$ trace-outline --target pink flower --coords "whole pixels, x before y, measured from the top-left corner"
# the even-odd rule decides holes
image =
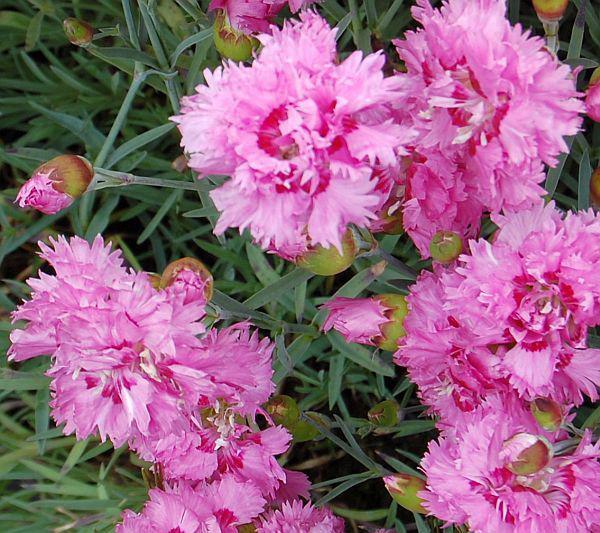
[[[327,332],[333,328],[344,336],[348,342],[354,342],[376,346],[375,338],[382,336],[380,326],[390,321],[385,315],[387,308],[380,299],[374,297],[368,298],[352,298],[336,297],[321,306],[329,311],[328,317],[323,325],[323,331]]]
[[[437,442],[432,441],[422,463],[427,479],[427,490],[419,494],[425,501],[424,506],[435,516],[451,524],[466,524],[473,533],[498,532],[563,531],[567,532],[594,531],[599,527],[598,512],[600,508],[600,454],[598,445],[591,445],[590,433],[586,434],[575,451],[553,456],[546,444],[561,443],[548,434],[540,435],[536,426],[528,419],[501,409],[480,409],[465,426],[461,432],[446,435]]]
[[[49,177],[50,173],[44,173],[36,172],[21,188],[17,196],[16,200],[21,208],[28,207],[32,207],[45,214],[54,214],[68,207],[72,203],[74,199],[65,193],[60,191],[55,188],[55,183]]]
[[[182,113],[174,118],[182,134],[182,145],[190,155],[190,166],[202,175],[214,173],[232,177],[210,194],[221,214],[215,230],[220,234],[229,227],[248,228],[256,241],[266,249],[284,250],[283,254],[301,253],[308,244],[341,247],[341,239],[349,223],[367,226],[389,195],[390,183],[382,170],[397,167],[397,156],[406,154],[405,145],[413,135],[412,131],[393,122],[388,103],[398,95],[398,78],[383,78],[384,57],[380,54],[365,56],[357,51],[341,63],[336,62],[335,33],[316,13],[304,12],[300,21],[287,22],[283,29],[259,37],[264,46],[251,67],[229,63],[213,72],[205,71],[207,86],[199,86],[196,94],[183,100]]]
[[[582,107],[570,70],[545,50],[543,40],[509,24],[505,17],[505,0],[447,0],[435,11],[427,0],[420,0],[412,12],[423,28],[406,33],[406,39],[394,42],[408,72],[398,75],[405,89],[395,104],[403,123],[413,123],[419,134],[414,146],[413,169],[409,170],[407,189],[408,230],[424,256],[428,255],[424,241],[439,230],[455,231],[469,237],[478,229],[478,219],[483,209],[496,212],[504,208],[519,209],[529,206],[545,192],[538,184],[544,179],[542,162],[555,166],[558,153],[568,151],[563,137],[574,134],[580,129]]]
[[[211,0],[209,7],[209,11],[220,9],[226,12],[229,20],[229,24],[236,30],[241,31],[248,34],[254,32],[269,32],[271,23],[278,13],[288,4],[292,12],[296,12],[304,5],[311,3],[312,0],[229,0]]]
[[[200,321],[205,312],[198,307],[171,300],[166,293],[154,290],[146,274],[127,271],[122,265],[119,253],[112,253],[98,236],[91,247],[84,240],[74,237],[69,243],[62,237],[52,242],[54,250],[42,244],[42,256],[54,266],[57,275],[40,274],[40,278],[28,281],[33,290],[32,299],[21,306],[14,314],[14,320],[28,320],[26,329],[12,331],[9,357],[18,361],[41,355],[52,355],[52,367],[47,371],[52,380],[52,415],[58,424],[65,423],[65,433],[75,433],[80,440],[98,432],[103,441],[108,436],[117,447],[135,435],[163,435],[174,430],[186,409],[197,404],[201,396],[215,397],[214,384],[207,374],[193,368],[194,350],[199,349],[200,343],[196,336],[205,330]]]
[[[589,117],[596,122],[600,122],[600,73],[599,76],[599,80],[594,83],[590,83],[586,93],[585,104],[586,108],[586,112]]]
[[[181,482],[165,490],[155,489],[150,490],[150,499],[140,514],[128,510],[123,513],[124,522],[116,527],[116,533],[146,533],[150,531],[161,532],[202,533],[216,532],[225,533],[237,533],[239,526],[250,522],[261,513],[266,502],[261,496],[257,488],[250,483],[239,483],[229,477],[210,483],[201,483],[195,486]]]
[[[551,397],[561,403],[582,403],[584,393],[594,399],[598,397],[596,388],[600,383],[600,350],[586,348],[587,329],[600,322],[600,303],[599,274],[594,266],[600,259],[600,248],[595,245],[600,229],[600,217],[592,212],[568,213],[564,219],[550,204],[493,219],[500,227],[493,244],[483,240],[470,242],[471,255],[462,255],[455,270],[436,269],[437,274],[423,273],[412,289],[408,299],[410,312],[405,322],[407,336],[396,356],[397,363],[407,367],[412,378],[419,386],[423,401],[444,417],[452,418],[454,410],[470,411],[478,405],[481,399],[492,393],[516,394],[525,399],[532,399],[537,396]]]
[[[93,177],[93,169],[90,163],[82,157],[71,155],[60,155],[43,164],[34,171],[33,175],[21,188],[15,200],[21,208],[32,207],[45,214],[54,214],[68,207],[75,199],[84,193]]]
[[[283,503],[281,509],[272,511],[263,516],[257,526],[257,533],[343,533],[345,530],[344,521],[340,518],[336,517],[328,510],[324,508],[318,509],[314,507],[309,503],[303,504],[300,500]]]

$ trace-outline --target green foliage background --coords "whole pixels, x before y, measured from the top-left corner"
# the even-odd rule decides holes
[[[217,290],[210,312],[213,321],[251,320],[276,342],[275,375],[279,391],[298,399],[307,423],[318,429],[316,439],[295,445],[281,460],[289,467],[305,471],[313,479],[317,502],[330,504],[335,512],[347,519],[350,532],[366,525],[396,527],[397,531],[434,531],[441,525],[397,509],[378,478],[387,471],[415,472],[428,440],[437,435],[415,396],[414,387],[391,361],[391,354],[345,343],[336,333],[322,335],[318,329],[324,317],[316,308],[333,295],[353,296],[386,292],[406,293],[416,271],[424,267],[406,236],[385,236],[347,272],[331,278],[316,277],[262,251],[246,237],[232,232],[218,239],[211,233],[217,214],[207,192],[218,183],[217,179],[194,184],[192,172],[176,170],[173,163],[180,154],[179,134],[168,118],[178,110],[178,99],[203,81],[202,70],[219,65],[205,0],[58,0],[0,0],[0,174],[3,185],[0,195],[0,277],[0,351],[7,351],[11,310],[29,292],[23,281],[42,266],[35,253],[37,240],[56,233],[76,234],[90,238],[99,232],[114,241],[134,268],[160,272],[170,260],[190,255],[202,259],[214,274]],[[47,379],[43,375],[46,364],[38,359],[12,368],[0,357],[0,531],[110,531],[125,507],[139,508],[148,492],[140,473],[141,462],[127,450],[91,438],[81,442],[62,435],[49,418]],[[62,153],[79,153],[104,168],[189,183],[189,190],[132,186],[109,189],[87,195],[67,210],[49,217],[18,209],[12,204],[19,186],[40,163]],[[390,71],[398,65],[389,40],[401,36],[411,23],[409,0],[340,1],[326,0],[317,7],[339,31],[340,51],[386,49]],[[572,152],[548,176],[546,187],[561,208],[575,209],[589,206],[589,178],[600,157],[600,125],[587,123],[588,130],[569,140]],[[561,27],[560,57],[585,69],[579,77],[581,89],[600,58],[600,11],[597,3],[573,0]],[[383,434],[376,432],[365,416],[373,404],[394,397],[402,408],[402,420]],[[87,20],[96,30],[93,44],[82,49],[67,42],[61,25],[66,16]],[[528,1],[510,0],[510,19],[543,33]],[[575,422],[596,427],[600,413],[584,406]],[[591,344],[598,346],[598,336],[591,336]]]

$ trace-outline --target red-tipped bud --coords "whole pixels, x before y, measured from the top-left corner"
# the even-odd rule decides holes
[[[300,420],[300,410],[296,401],[288,395],[276,395],[271,398],[266,405],[266,410],[271,416],[275,424],[282,425],[289,429],[293,428]]]
[[[64,31],[70,43],[82,47],[86,47],[92,42],[94,31],[93,27],[88,23],[75,18],[69,17],[63,21],[63,25]]]
[[[368,412],[368,419],[375,425],[381,427],[392,427],[397,425],[400,419],[400,407],[396,401],[392,400],[385,400],[373,406]]]
[[[590,184],[590,198],[592,202],[596,207],[600,207],[600,166],[592,174]]]
[[[540,21],[545,22],[552,22],[560,20],[568,6],[569,0],[532,0],[533,6]]]
[[[454,232],[448,231],[438,231],[433,237],[430,243],[430,252],[432,259],[443,264],[449,264],[456,260],[461,253],[463,244],[460,236]]]
[[[397,294],[384,294],[373,297],[386,307],[385,315],[388,321],[380,326],[381,337],[377,345],[382,349],[389,351],[396,351],[398,348],[398,340],[406,335],[404,327],[404,320],[408,313],[408,306],[404,296]]]
[[[418,496],[419,492],[425,489],[426,485],[425,481],[418,477],[406,474],[397,473],[392,475],[384,477],[383,480],[386,488],[394,500],[403,507],[413,512],[424,514],[428,512],[422,505],[424,500]]]
[[[228,19],[226,12],[222,10],[217,10],[213,29],[215,46],[223,58],[230,59],[236,61],[245,61],[251,58],[253,51],[259,44],[258,40],[232,27]]]
[[[563,420],[563,412],[561,406],[556,402],[548,398],[537,398],[529,404],[531,412],[540,426],[544,429],[550,431],[555,431],[560,428]]]
[[[342,238],[342,253],[339,252],[337,248],[333,246],[326,248],[319,245],[307,251],[296,259],[296,264],[318,275],[327,276],[338,274],[351,266],[358,252],[358,248],[353,235],[349,229]]]
[[[189,303],[193,301],[197,301],[204,304],[209,301],[212,296],[213,290],[213,279],[210,272],[201,261],[194,258],[186,257],[172,262],[167,266],[162,274],[160,281],[160,289],[167,289],[184,294],[184,303]]]
[[[593,72],[586,94],[585,103],[587,115],[593,120],[600,123],[600,67],[598,67]]]
[[[21,188],[16,199],[20,207],[32,207],[46,214],[54,214],[68,207],[74,199],[80,197],[87,189],[93,177],[94,172],[92,166],[85,158],[74,155],[60,155],[43,164],[35,170],[32,176]]]
[[[525,476],[533,474],[539,471],[548,465],[552,457],[552,447],[544,437],[534,435],[526,433],[518,433],[505,441],[500,455],[501,459],[505,460],[505,467],[511,472],[516,475]]]

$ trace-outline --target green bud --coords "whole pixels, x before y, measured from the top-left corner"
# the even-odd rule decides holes
[[[533,6],[540,21],[545,22],[550,22],[559,21],[562,17],[568,5],[569,0],[532,0]]]
[[[374,425],[382,427],[392,427],[398,424],[400,416],[400,408],[397,402],[393,400],[385,400],[373,406],[368,412],[368,418]]]
[[[56,157],[41,165],[33,174],[41,173],[49,175],[49,179],[54,182],[53,188],[60,192],[64,193],[73,198],[78,198],[84,194],[93,178],[94,172],[92,165],[85,158],[75,155],[64,154]]]
[[[552,448],[545,438],[527,433],[518,433],[504,442],[503,448],[501,453],[508,460],[504,466],[515,475],[525,476],[533,474],[544,468],[549,462],[552,457]]]
[[[271,398],[266,405],[266,410],[271,416],[276,424],[289,428],[293,427],[300,419],[300,410],[296,402],[292,397],[285,395],[276,395]]]
[[[425,490],[426,484],[424,480],[416,476],[405,474],[397,473],[383,478],[384,483],[386,488],[394,500],[403,507],[415,513],[427,514],[428,511],[422,506],[424,500],[418,496],[418,492]]]
[[[458,234],[450,231],[442,231],[437,232],[432,239],[429,247],[431,256],[434,260],[444,264],[452,263],[462,253],[462,240]]]
[[[72,17],[69,17],[63,21],[63,27],[67,38],[71,44],[82,47],[86,47],[92,42],[94,31],[93,27],[86,22]]]
[[[300,419],[296,424],[295,423],[292,427],[288,428],[292,434],[294,443],[299,443],[313,440],[319,435],[319,431],[311,424],[305,420]]]
[[[537,398],[529,404],[531,412],[540,426],[544,429],[550,431],[555,431],[562,425],[563,415],[561,407],[557,402],[548,398]]]
[[[215,46],[223,58],[230,59],[234,61],[248,61],[252,56],[253,50],[259,45],[259,41],[253,37],[237,30],[231,26],[225,11],[221,10],[217,10],[213,31]]]
[[[394,294],[382,294],[374,297],[389,309],[385,313],[389,321],[381,325],[380,329],[382,333],[381,339],[379,340],[378,345],[381,349],[389,351],[396,351],[398,348],[398,340],[407,334],[403,326],[404,320],[408,313],[408,307],[404,295]]]
[[[348,230],[343,237],[342,242],[342,255],[335,246],[325,248],[319,245],[309,250],[297,259],[296,262],[299,267],[304,268],[318,275],[327,276],[338,274],[350,267],[354,260],[358,251],[358,248],[351,230]]]

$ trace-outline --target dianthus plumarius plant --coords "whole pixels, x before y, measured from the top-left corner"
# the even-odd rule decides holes
[[[2,345],[6,352],[0,367],[0,517],[3,531],[70,531],[257,533],[428,532],[520,533],[600,531],[600,408],[596,405],[600,383],[600,168],[600,12],[587,0],[302,1],[180,0],[33,1],[20,5],[0,0],[1,127],[0,170],[6,184],[1,198]]]

